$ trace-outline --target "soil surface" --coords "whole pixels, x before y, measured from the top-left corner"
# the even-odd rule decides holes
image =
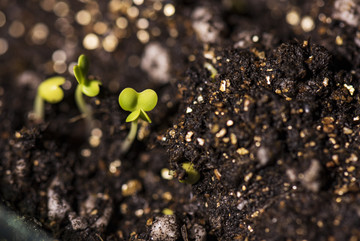
[[[356,0],[316,1],[215,0],[188,1],[132,0],[91,1],[42,0],[24,1],[0,0],[0,201],[0,240],[183,240],[187,241],[224,240],[360,240],[360,148],[360,93],[360,2]],[[128,114],[118,106],[119,91],[129,86],[139,91],[152,87],[159,96],[157,107],[148,113],[153,123],[140,122],[137,138],[128,153],[121,153],[121,147],[130,127],[125,121]],[[85,98],[93,113],[91,122],[81,115],[74,100],[76,81],[71,70],[80,54],[86,54],[90,61],[90,74],[103,82],[97,97]],[[34,121],[31,113],[38,86],[44,79],[58,75],[65,77],[63,101],[57,104],[45,104],[45,117],[43,122]],[[177,180],[190,177],[181,166],[190,161],[201,177],[195,184],[181,183]]]

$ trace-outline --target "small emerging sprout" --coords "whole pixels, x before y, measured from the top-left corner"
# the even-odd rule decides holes
[[[74,66],[73,70],[74,72],[75,77],[78,83],[78,85],[75,92],[75,99],[78,107],[81,113],[82,113],[87,117],[91,119],[91,111],[86,105],[82,94],[84,94],[90,97],[93,97],[98,95],[100,91],[100,87],[98,87],[102,84],[100,80],[92,79],[87,78],[89,66],[89,62],[86,56],[84,55],[80,55],[78,59],[78,64]]]
[[[126,88],[119,94],[119,104],[123,110],[132,112],[128,116],[125,122],[131,122],[131,129],[122,146],[121,151],[123,153],[127,152],[134,140],[136,136],[138,124],[138,120],[139,118],[150,123],[151,123],[151,120],[145,111],[151,111],[155,107],[157,103],[158,97],[155,91],[150,89],[147,89],[139,93],[134,90],[135,89],[130,88]]]
[[[174,211],[168,208],[164,208],[162,211],[163,214],[166,215],[174,215]]]
[[[182,167],[185,171],[185,176],[182,180],[181,177],[179,180],[181,183],[194,184],[199,181],[200,177],[200,176],[199,172],[195,169],[193,164],[189,162],[184,162],[183,164],[182,162]]]
[[[38,88],[37,93],[34,104],[34,111],[35,119],[41,122],[44,118],[44,100],[49,103],[54,104],[59,102],[62,101],[63,97],[64,97],[64,93],[60,86],[64,84],[65,82],[65,78],[59,76],[55,76],[48,79],[47,79],[40,84]]]
[[[218,72],[214,67],[214,66],[207,62],[206,63],[205,61],[204,66],[209,72],[210,70],[211,76],[209,76],[213,79],[215,79],[215,78],[218,73]]]

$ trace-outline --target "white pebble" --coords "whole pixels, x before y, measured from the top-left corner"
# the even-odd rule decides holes
[[[156,217],[155,221],[153,223],[150,234],[150,240],[159,241],[167,240],[168,241],[174,241],[178,239],[179,237],[179,233],[178,226],[176,222],[176,218],[175,215],[165,215],[167,216],[160,217]]]

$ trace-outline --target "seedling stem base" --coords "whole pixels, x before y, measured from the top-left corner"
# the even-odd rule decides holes
[[[121,149],[121,153],[126,153],[128,151],[136,137],[138,125],[138,119],[131,122],[131,127],[129,133],[126,138],[122,145]]]

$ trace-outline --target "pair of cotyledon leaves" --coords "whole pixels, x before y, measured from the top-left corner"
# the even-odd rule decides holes
[[[78,59],[78,64],[74,66],[73,70],[74,72],[75,77],[77,80],[83,93],[89,97],[93,97],[98,95],[100,91],[100,87],[98,87],[102,84],[100,80],[93,79],[89,79],[87,76],[89,67],[89,62],[86,56],[84,55],[80,55]]]
[[[58,76],[57,76],[49,78],[41,83],[38,89],[38,93],[41,97],[41,98],[50,103],[53,104],[60,102],[63,98],[64,97],[64,93],[60,86],[65,83],[65,78]]]
[[[150,89],[147,89],[139,93],[134,90],[135,89],[130,88],[126,88],[119,94],[119,103],[122,109],[132,112],[128,116],[125,122],[130,122],[135,121],[139,118],[151,123],[151,120],[145,111],[150,111],[156,106],[158,98],[156,92]]]

